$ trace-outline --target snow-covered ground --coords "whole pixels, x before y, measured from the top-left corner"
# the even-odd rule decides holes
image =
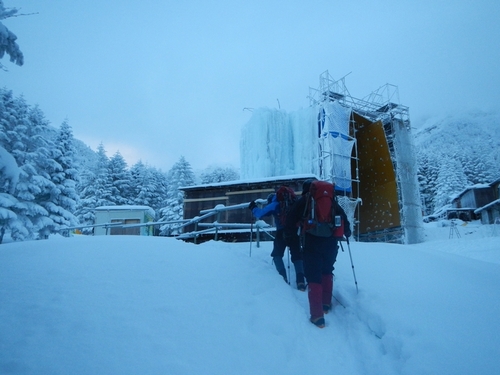
[[[283,282],[270,261],[271,242],[257,244],[211,242],[195,245],[168,238],[127,236],[71,237],[0,245],[0,374],[267,374],[272,375],[287,374],[497,374],[500,367],[500,229],[473,223],[452,230],[440,222],[425,224],[426,242],[414,246],[377,243],[350,243],[359,290],[357,294],[347,246],[339,255],[336,266],[334,295],[339,301],[326,317],[327,326],[322,330],[309,323],[307,294]]]

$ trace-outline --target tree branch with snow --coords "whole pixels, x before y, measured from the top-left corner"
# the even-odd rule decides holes
[[[22,66],[24,62],[24,57],[22,52],[16,42],[17,36],[13,33],[6,27],[0,22],[0,60],[6,54],[10,56],[10,61],[20,66]],[[0,0],[0,21],[12,17],[16,17],[19,9],[13,8],[6,8],[4,5],[2,0]],[[7,69],[0,62],[0,69],[5,70]]]

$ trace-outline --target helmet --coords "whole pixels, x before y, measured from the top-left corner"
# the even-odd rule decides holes
[[[311,179],[307,179],[303,182],[302,189],[302,195],[308,194],[310,186],[312,182],[318,180],[315,178],[309,178]]]

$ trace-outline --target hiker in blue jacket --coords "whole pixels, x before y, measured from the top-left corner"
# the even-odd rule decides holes
[[[283,260],[283,257],[287,246],[289,247],[292,261],[294,265],[296,276],[297,290],[305,291],[306,287],[305,282],[302,255],[300,247],[299,237],[296,235],[286,239],[284,235],[284,224],[280,218],[281,209],[280,202],[278,202],[276,194],[270,194],[268,197],[268,203],[260,209],[254,201],[250,202],[249,207],[255,217],[260,220],[262,218],[266,216],[273,215],[276,228],[275,237],[273,243],[273,250],[271,254],[277,271],[283,277],[286,282],[288,282],[287,274]]]

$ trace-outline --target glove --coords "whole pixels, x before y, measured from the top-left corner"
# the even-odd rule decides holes
[[[251,211],[252,210],[257,207],[257,203],[256,205],[255,201],[251,201],[248,207]]]
[[[344,235],[347,239],[348,238],[350,237],[352,233],[351,234],[351,230],[348,225],[344,230]]]

